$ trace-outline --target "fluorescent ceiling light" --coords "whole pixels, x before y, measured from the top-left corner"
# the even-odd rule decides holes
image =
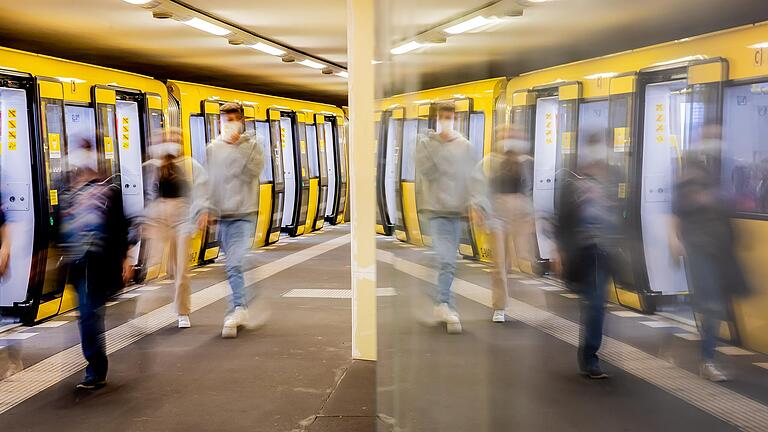
[[[339,72],[334,74],[336,75],[343,78],[349,78],[349,76],[348,72],[344,71]]]
[[[212,23],[203,20],[195,17],[189,20],[181,21],[182,23],[200,30],[219,36],[223,36],[231,33],[230,31],[224,28]]]
[[[371,64],[374,65],[383,63],[381,62],[383,61],[376,60],[371,60]]]
[[[122,0],[124,1],[131,4],[138,5],[142,5],[148,3],[153,0]]]
[[[58,80],[62,82],[74,83],[78,84],[82,83],[86,83],[87,81],[81,79],[69,77],[54,77]]]
[[[655,63],[654,62],[653,66],[660,66],[673,64],[678,63],[687,62],[697,60],[702,60],[706,59],[706,56],[700,55],[694,55],[692,56],[687,56],[672,60]]]
[[[748,46],[748,48],[757,49],[759,49],[768,48],[768,42],[763,42],[759,43]]]
[[[586,76],[583,78],[588,79],[611,78],[612,78],[618,75],[618,73],[612,72],[605,72],[603,73],[598,73]]]
[[[274,56],[283,56],[287,52],[277,48],[270,45],[265,44],[261,42],[259,42],[253,45],[249,45],[249,47]]]
[[[391,49],[390,52],[395,55],[403,54],[414,50],[424,46],[420,43],[415,41],[410,41],[410,42],[403,44]]]
[[[311,68],[316,69],[322,69],[326,66],[322,64],[311,60],[309,59],[305,59],[305,60],[298,62],[298,63]]]
[[[498,21],[498,19],[494,17],[490,18],[486,18],[483,16],[477,16],[468,20],[452,26],[448,27],[444,29],[445,32],[451,34],[458,34],[462,33],[490,24],[494,23]]]

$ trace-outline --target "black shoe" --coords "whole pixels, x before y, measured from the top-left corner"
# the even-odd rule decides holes
[[[599,366],[591,368],[584,372],[585,376],[589,378],[590,379],[597,380],[606,379],[610,378],[610,376],[602,371]]]
[[[87,378],[79,384],[77,384],[76,389],[81,390],[97,390],[102,388],[106,386],[106,380],[101,380],[93,378]]]

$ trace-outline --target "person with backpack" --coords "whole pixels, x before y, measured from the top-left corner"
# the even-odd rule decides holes
[[[62,195],[61,243],[68,266],[68,280],[77,290],[79,305],[79,324],[82,351],[87,362],[84,380],[77,385],[78,389],[96,390],[105,386],[108,367],[105,338],[105,304],[108,297],[122,287],[132,276],[133,267],[126,258],[130,247],[137,243],[137,238],[124,214],[120,187],[110,178],[104,179],[99,170],[98,157],[92,142],[85,138],[71,144],[67,158],[70,180],[69,188]]]
[[[148,266],[154,266],[161,262],[165,248],[169,247],[169,274],[173,274],[175,285],[175,307],[178,318],[178,328],[191,328],[189,315],[191,310],[191,293],[188,270],[189,261],[188,256],[189,242],[196,226],[201,230],[207,225],[208,205],[207,174],[203,168],[196,160],[182,155],[181,132],[178,128],[171,128],[165,135],[165,139],[161,142],[153,144],[150,148],[151,159],[145,163],[143,168],[145,185],[146,217],[143,226],[143,236],[150,249]]]

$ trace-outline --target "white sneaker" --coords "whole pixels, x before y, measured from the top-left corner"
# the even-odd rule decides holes
[[[222,338],[233,338],[237,337],[238,327],[245,324],[248,320],[248,312],[246,308],[242,307],[238,307],[226,317],[222,331]]]
[[[191,323],[190,319],[188,315],[179,315],[178,318],[178,328],[189,328],[191,327]]]
[[[492,320],[492,322],[499,323],[504,323],[505,321],[505,311],[500,309],[501,310],[494,310]]]
[[[461,333],[462,329],[458,313],[453,309],[446,303],[442,303],[434,308],[435,319],[446,324],[447,329],[448,333],[454,334]]]
[[[711,362],[706,362],[701,365],[700,369],[700,373],[701,377],[710,381],[715,382],[723,382],[728,380],[727,376],[721,371]]]

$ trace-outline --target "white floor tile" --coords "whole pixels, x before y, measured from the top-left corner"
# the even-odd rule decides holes
[[[50,320],[52,321],[47,321],[34,326],[36,328],[53,328],[61,326],[71,321],[59,320]]]
[[[715,349],[724,354],[732,356],[736,356],[753,355],[754,353],[750,351],[738,347],[730,346],[722,346]]]
[[[660,328],[677,327],[675,324],[659,321],[644,321],[639,323],[651,327],[656,328]]]
[[[39,333],[32,333],[20,332],[18,333],[13,333],[0,337],[0,340],[24,340],[29,338],[38,334]]]
[[[625,310],[621,311],[611,311],[610,313],[614,315],[627,318],[632,317],[644,317],[644,315],[632,311],[628,311]]]
[[[580,297],[578,294],[572,293],[564,293],[559,295],[571,299],[576,299]]]
[[[693,341],[697,341],[701,340],[701,339],[700,335],[692,333],[676,333],[675,336],[679,337],[686,340]]]

